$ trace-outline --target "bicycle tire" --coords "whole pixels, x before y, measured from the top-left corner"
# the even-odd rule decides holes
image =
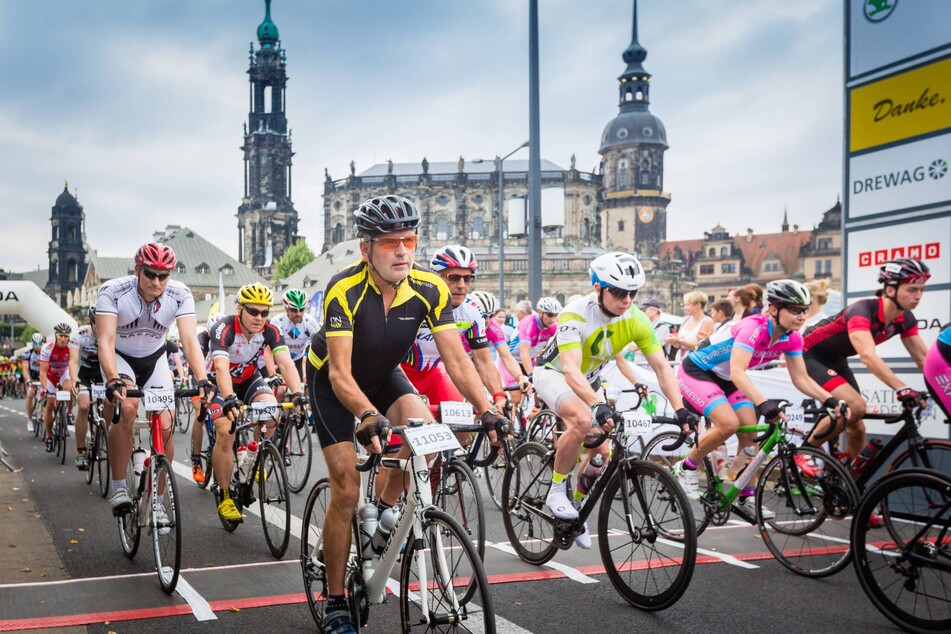
[[[134,558],[138,550],[141,534],[138,515],[139,509],[139,500],[134,496],[138,486],[138,479],[134,475],[131,457],[127,465],[126,481],[127,489],[133,500],[132,508],[125,514],[118,517],[118,523],[120,542],[124,555],[130,559]]]
[[[104,422],[101,418],[98,425],[97,423],[98,449],[99,453],[96,459],[97,471],[97,476],[100,493],[103,498],[107,497],[109,492],[111,475],[110,468],[110,462],[108,450],[108,432],[105,431]]]
[[[34,423],[34,437],[39,438],[41,428],[45,425],[42,418],[39,414],[42,410],[39,404],[34,404],[34,413],[32,419]]]
[[[258,486],[258,500],[263,529],[268,547],[272,555],[279,559],[283,557],[287,550],[290,534],[291,519],[290,496],[283,460],[279,451],[274,445],[269,443],[259,452],[256,465],[253,472]]]
[[[176,403],[175,414],[176,426],[182,435],[188,432],[191,423],[193,411],[193,405],[190,398],[179,398]]]
[[[906,448],[900,452],[888,466],[888,473],[903,469],[915,468],[920,469],[932,469],[944,473],[951,473],[951,442],[935,439],[923,439],[924,451],[923,464],[915,466],[913,462],[910,450]]]
[[[495,461],[483,468],[484,481],[487,495],[492,502],[499,511],[503,511],[502,498],[502,483],[507,466],[503,454],[499,453]]]
[[[857,488],[851,476],[838,460],[819,449],[807,446],[789,448],[790,452],[776,456],[768,462],[760,476],[756,489],[757,524],[767,548],[782,565],[795,573],[810,577],[826,577],[836,573],[848,565],[853,553],[848,545],[851,526],[859,497]],[[809,476],[796,464],[795,455],[805,455],[815,468],[815,475]],[[775,514],[774,518],[764,521],[762,511],[764,506]]]
[[[560,429],[563,425],[554,412],[548,409],[542,409],[531,418],[528,424],[526,438],[528,442],[536,442],[550,447],[554,446],[555,431]]]
[[[423,535],[415,535],[411,532],[406,542],[400,573],[400,615],[403,632],[416,630],[443,631],[439,626],[451,627],[458,632],[481,632],[492,634],[496,632],[494,609],[484,566],[466,532],[455,519],[438,509],[431,507],[423,511],[422,524]],[[420,553],[426,557],[423,563],[428,569],[426,588],[422,587],[413,563],[419,563]],[[461,602],[453,590],[466,584],[474,590],[470,602]],[[421,610],[421,594],[426,592],[429,615],[424,615]],[[465,627],[468,619],[475,621],[474,628]],[[439,563],[440,554],[446,562],[445,570]],[[417,550],[417,541],[423,545]],[[459,606],[457,611],[453,603]]]
[[[686,458],[692,448],[685,443],[672,452],[663,452],[661,446],[673,444],[679,437],[679,432],[668,431],[659,433],[647,442],[640,456],[641,460],[647,460],[665,468],[672,474],[674,470],[674,465]],[[689,500],[696,529],[697,536],[701,535],[710,523],[712,518],[712,508],[705,504],[700,500]],[[704,462],[702,466],[697,468],[699,489],[702,497],[716,492],[711,486],[711,481]]]
[[[56,426],[54,432],[54,443],[56,446],[56,454],[60,461],[60,465],[65,464],[67,449],[67,444],[66,440],[68,436],[68,432],[65,408],[60,409],[56,422]]]
[[[603,493],[598,519],[599,549],[606,573],[617,591],[631,605],[645,611],[659,611],[671,607],[682,597],[689,585],[696,564],[697,544],[696,528],[688,498],[671,473],[659,465],[646,460],[632,460],[620,466]],[[630,552],[617,542],[627,537]],[[666,539],[662,535],[680,535],[679,539]]]
[[[182,535],[181,510],[178,497],[177,484],[171,464],[165,455],[152,456],[154,467],[153,475],[155,479],[150,495],[164,489],[162,494],[161,508],[165,511],[166,520],[161,522],[155,500],[149,506],[150,511],[149,524],[152,536],[156,570],[162,590],[167,594],[172,594],[175,590],[180,575]]]
[[[283,456],[289,490],[294,493],[300,493],[305,487],[311,471],[313,450],[310,430],[301,416],[297,415],[291,415],[286,419],[280,442],[280,452]]]
[[[300,560],[304,587],[309,609],[318,629],[322,629],[328,591],[327,586],[326,572],[322,562],[322,531],[330,501],[330,483],[328,478],[321,478],[311,488],[305,505],[303,519]]]
[[[91,485],[95,475],[94,471],[98,457],[98,445],[99,439],[98,426],[94,419],[90,416],[86,436],[86,452],[87,466],[85,474],[85,478],[87,485]]]
[[[541,443],[527,442],[516,449],[512,456],[512,467],[505,472],[502,489],[503,511],[503,523],[512,548],[523,561],[536,565],[542,565],[551,559],[557,551],[557,545],[554,540],[554,523],[546,506],[547,493],[551,485],[554,454]]]
[[[448,461],[441,461],[438,474],[431,468],[431,484],[433,491],[433,504],[448,515],[457,520],[463,532],[467,534],[470,540],[475,540],[477,554],[480,560],[484,562],[486,532],[484,507],[482,498],[472,470],[465,462],[457,458],[453,458]],[[469,585],[461,602],[465,603],[471,598],[476,589],[474,583]]]
[[[853,565],[863,590],[879,611],[893,623],[911,632],[922,633],[951,631],[951,567],[951,539],[948,528],[951,524],[951,508],[947,505],[951,497],[951,476],[934,470],[902,470],[886,475],[871,487],[861,501],[852,526],[851,539],[855,553]],[[880,507],[889,509],[884,512],[886,524],[891,523],[891,514],[901,515],[901,521],[886,532],[885,528],[869,528],[868,521],[873,512]],[[940,531],[928,524],[934,519],[944,526]],[[930,557],[942,567],[923,565]],[[913,542],[914,559],[910,558],[906,548]],[[892,539],[893,530],[898,532],[899,540]]]

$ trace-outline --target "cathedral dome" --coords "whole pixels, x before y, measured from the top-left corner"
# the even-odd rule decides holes
[[[667,149],[666,129],[660,119],[649,112],[645,110],[622,110],[619,115],[609,122],[602,135],[599,153],[603,154],[609,149],[617,147],[624,147],[636,144],[651,144],[660,145]]]
[[[262,46],[268,45],[272,45],[278,42],[279,38],[279,33],[277,28],[270,16],[270,0],[266,0],[266,14],[264,19],[257,29],[257,36],[259,41]]]
[[[76,199],[71,195],[65,186],[63,191],[57,198],[55,202],[55,206],[60,207],[71,207],[76,206]]]

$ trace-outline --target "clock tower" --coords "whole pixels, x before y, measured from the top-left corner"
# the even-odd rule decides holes
[[[627,65],[619,80],[619,114],[604,128],[599,151],[603,158],[602,219],[602,244],[609,249],[633,253],[641,257],[656,256],[660,243],[666,240],[666,218],[670,195],[663,192],[663,157],[667,148],[666,131],[660,119],[649,112],[650,75],[642,65],[648,53],[638,42],[636,0],[634,0],[632,34],[632,41],[622,56]]]

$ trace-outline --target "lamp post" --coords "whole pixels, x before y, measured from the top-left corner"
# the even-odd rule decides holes
[[[515,153],[529,145],[529,141],[526,141],[515,149],[503,157],[496,157],[496,168],[498,172],[498,232],[499,254],[499,306],[504,308],[505,304],[504,267],[505,263],[504,252],[504,179],[503,164],[505,160]]]

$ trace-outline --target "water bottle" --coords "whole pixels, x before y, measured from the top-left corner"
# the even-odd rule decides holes
[[[374,553],[372,543],[372,539],[376,532],[378,525],[378,511],[374,503],[367,503],[358,509],[358,513],[360,520],[360,544],[363,556],[368,559],[373,557]]]
[[[729,455],[728,450],[725,444],[721,444],[717,449],[710,453],[710,459],[712,467],[712,472],[723,479],[726,475],[724,468]]]
[[[880,438],[874,438],[869,441],[867,445],[853,461],[851,466],[853,473],[857,475],[862,473],[869,463],[881,449],[884,443]]]
[[[602,454],[597,454],[592,457],[583,472],[579,475],[577,489],[582,494],[587,494],[594,482],[603,470],[604,460]]]
[[[735,457],[727,469],[725,475],[728,480],[735,481],[739,474],[752,459],[756,455],[757,451],[756,447],[751,445],[747,447]]]
[[[143,448],[138,448],[133,451],[132,457],[133,463],[133,470],[136,477],[140,477],[144,470],[145,464],[146,452]]]
[[[373,550],[378,554],[382,552],[389,538],[390,534],[398,519],[399,515],[398,509],[394,507],[390,507],[381,513],[376,530],[371,540]]]
[[[254,466],[258,452],[258,445],[256,441],[253,440],[248,443],[245,466],[243,470],[245,480],[247,480]]]
[[[247,458],[248,448],[244,445],[240,445],[237,450],[236,455],[238,478],[240,483],[245,483],[247,478]]]

